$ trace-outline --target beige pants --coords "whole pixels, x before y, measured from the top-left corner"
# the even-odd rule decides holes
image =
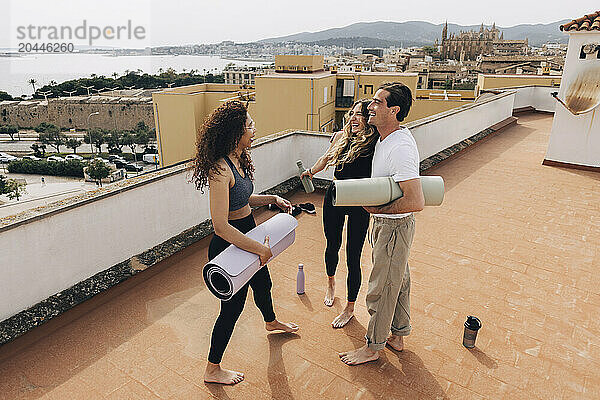
[[[390,331],[395,335],[406,336],[411,332],[410,319],[410,274],[408,264],[408,258],[415,230],[415,224],[414,215],[411,215],[401,219],[374,217],[371,236],[373,268],[369,280],[366,301],[368,310],[371,316],[365,338],[369,347],[374,350],[379,350],[383,349]]]

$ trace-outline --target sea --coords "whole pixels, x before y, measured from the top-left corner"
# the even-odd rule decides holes
[[[65,54],[29,54],[17,56],[0,56],[0,90],[8,93],[13,96],[29,95],[33,94],[33,86],[28,82],[32,79],[37,80],[36,90],[53,81],[58,83],[72,79],[89,77],[94,74],[111,78],[115,72],[120,76],[129,71],[139,71],[143,73],[158,74],[160,69],[165,70],[172,68],[179,73],[193,69],[202,74],[206,72],[220,73],[228,63],[232,63],[239,66],[257,66],[269,64],[265,62],[225,59],[218,56],[172,55],[147,55],[117,56],[101,54],[73,53]]]

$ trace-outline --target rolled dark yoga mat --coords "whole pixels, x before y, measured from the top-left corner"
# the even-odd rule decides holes
[[[244,286],[261,267],[259,257],[255,254],[243,250],[231,244],[230,246],[206,264],[203,269],[203,277],[208,288],[217,298],[227,301]],[[269,242],[273,256],[269,261],[281,253],[295,241],[295,229],[298,224],[297,220],[289,214],[280,213],[249,231],[245,235],[263,244],[265,236],[269,235]]]
[[[334,180],[333,195],[333,206],[377,206],[385,204],[402,197],[403,193],[398,184],[390,177],[378,177],[370,178]],[[425,206],[438,206],[442,204],[444,196],[444,182],[442,177],[438,176],[419,176],[425,200]]]

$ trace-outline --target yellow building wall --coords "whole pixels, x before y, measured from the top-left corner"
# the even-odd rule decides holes
[[[316,71],[324,69],[324,59],[322,55],[275,55],[275,65],[276,71],[285,70],[289,70],[292,66],[299,72]],[[307,66],[307,69],[302,68]]]
[[[476,93],[479,93],[481,90],[490,89],[506,88],[524,86],[533,86],[560,87],[561,76],[549,75],[548,76],[542,75],[493,75],[479,74],[476,89]]]
[[[380,74],[374,73],[359,73],[355,75],[355,101],[365,99],[371,99],[379,86],[384,83],[389,82],[399,82],[404,84],[410,89],[414,96],[417,89],[418,74],[394,74],[384,73]],[[373,93],[371,93],[369,86],[373,86]],[[363,87],[359,87],[360,84]]]
[[[153,94],[154,109],[158,148],[160,159],[160,166],[172,165],[178,162],[192,158],[194,153],[195,137],[195,133],[198,125],[196,116],[199,110],[203,109],[203,95],[161,95]]]
[[[192,158],[195,153],[196,134],[198,129],[210,113],[221,104],[221,100],[235,96],[240,89],[240,85],[212,84],[201,84],[175,88],[152,94],[154,109],[155,124],[160,158],[160,166],[166,166]]]
[[[318,76],[310,75],[302,76],[286,77],[281,74],[277,76],[256,76],[256,100],[254,117],[256,124],[258,137],[267,135],[288,129],[310,130],[319,131],[322,125],[334,119],[334,95],[331,88],[335,89],[335,76],[324,74]],[[327,87],[327,100],[325,96],[325,87]]]
[[[466,104],[472,104],[473,100],[448,100],[426,99],[414,99],[409,114],[403,123],[407,123],[442,112],[459,107]]]

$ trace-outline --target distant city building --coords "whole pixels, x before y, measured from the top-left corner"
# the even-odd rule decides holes
[[[538,74],[536,75],[548,74],[552,71],[559,75],[563,65],[552,61],[547,57],[543,56],[521,55],[507,56],[493,55],[491,56],[481,56],[479,69],[485,74],[493,73],[504,74]]]
[[[481,55],[527,55],[529,51],[528,39],[522,40],[505,40],[503,34],[496,28],[495,24],[489,29],[481,25],[479,32],[474,31],[460,32],[457,36],[453,33],[448,36],[448,27],[446,22],[442,32],[441,56],[442,60],[453,59],[462,61],[467,60],[475,60]]]
[[[312,73],[324,71],[324,57],[321,55],[275,55],[275,70],[279,73]]]
[[[261,75],[267,73],[267,71],[271,69],[270,67],[258,66],[246,66],[240,67],[233,64],[228,64],[223,71],[224,79],[224,83],[229,84],[249,85],[253,86],[255,83],[255,79],[257,75]]]
[[[380,58],[383,58],[384,53],[383,49],[377,48],[379,49],[364,49],[362,50],[362,54],[369,54],[374,55]]]

